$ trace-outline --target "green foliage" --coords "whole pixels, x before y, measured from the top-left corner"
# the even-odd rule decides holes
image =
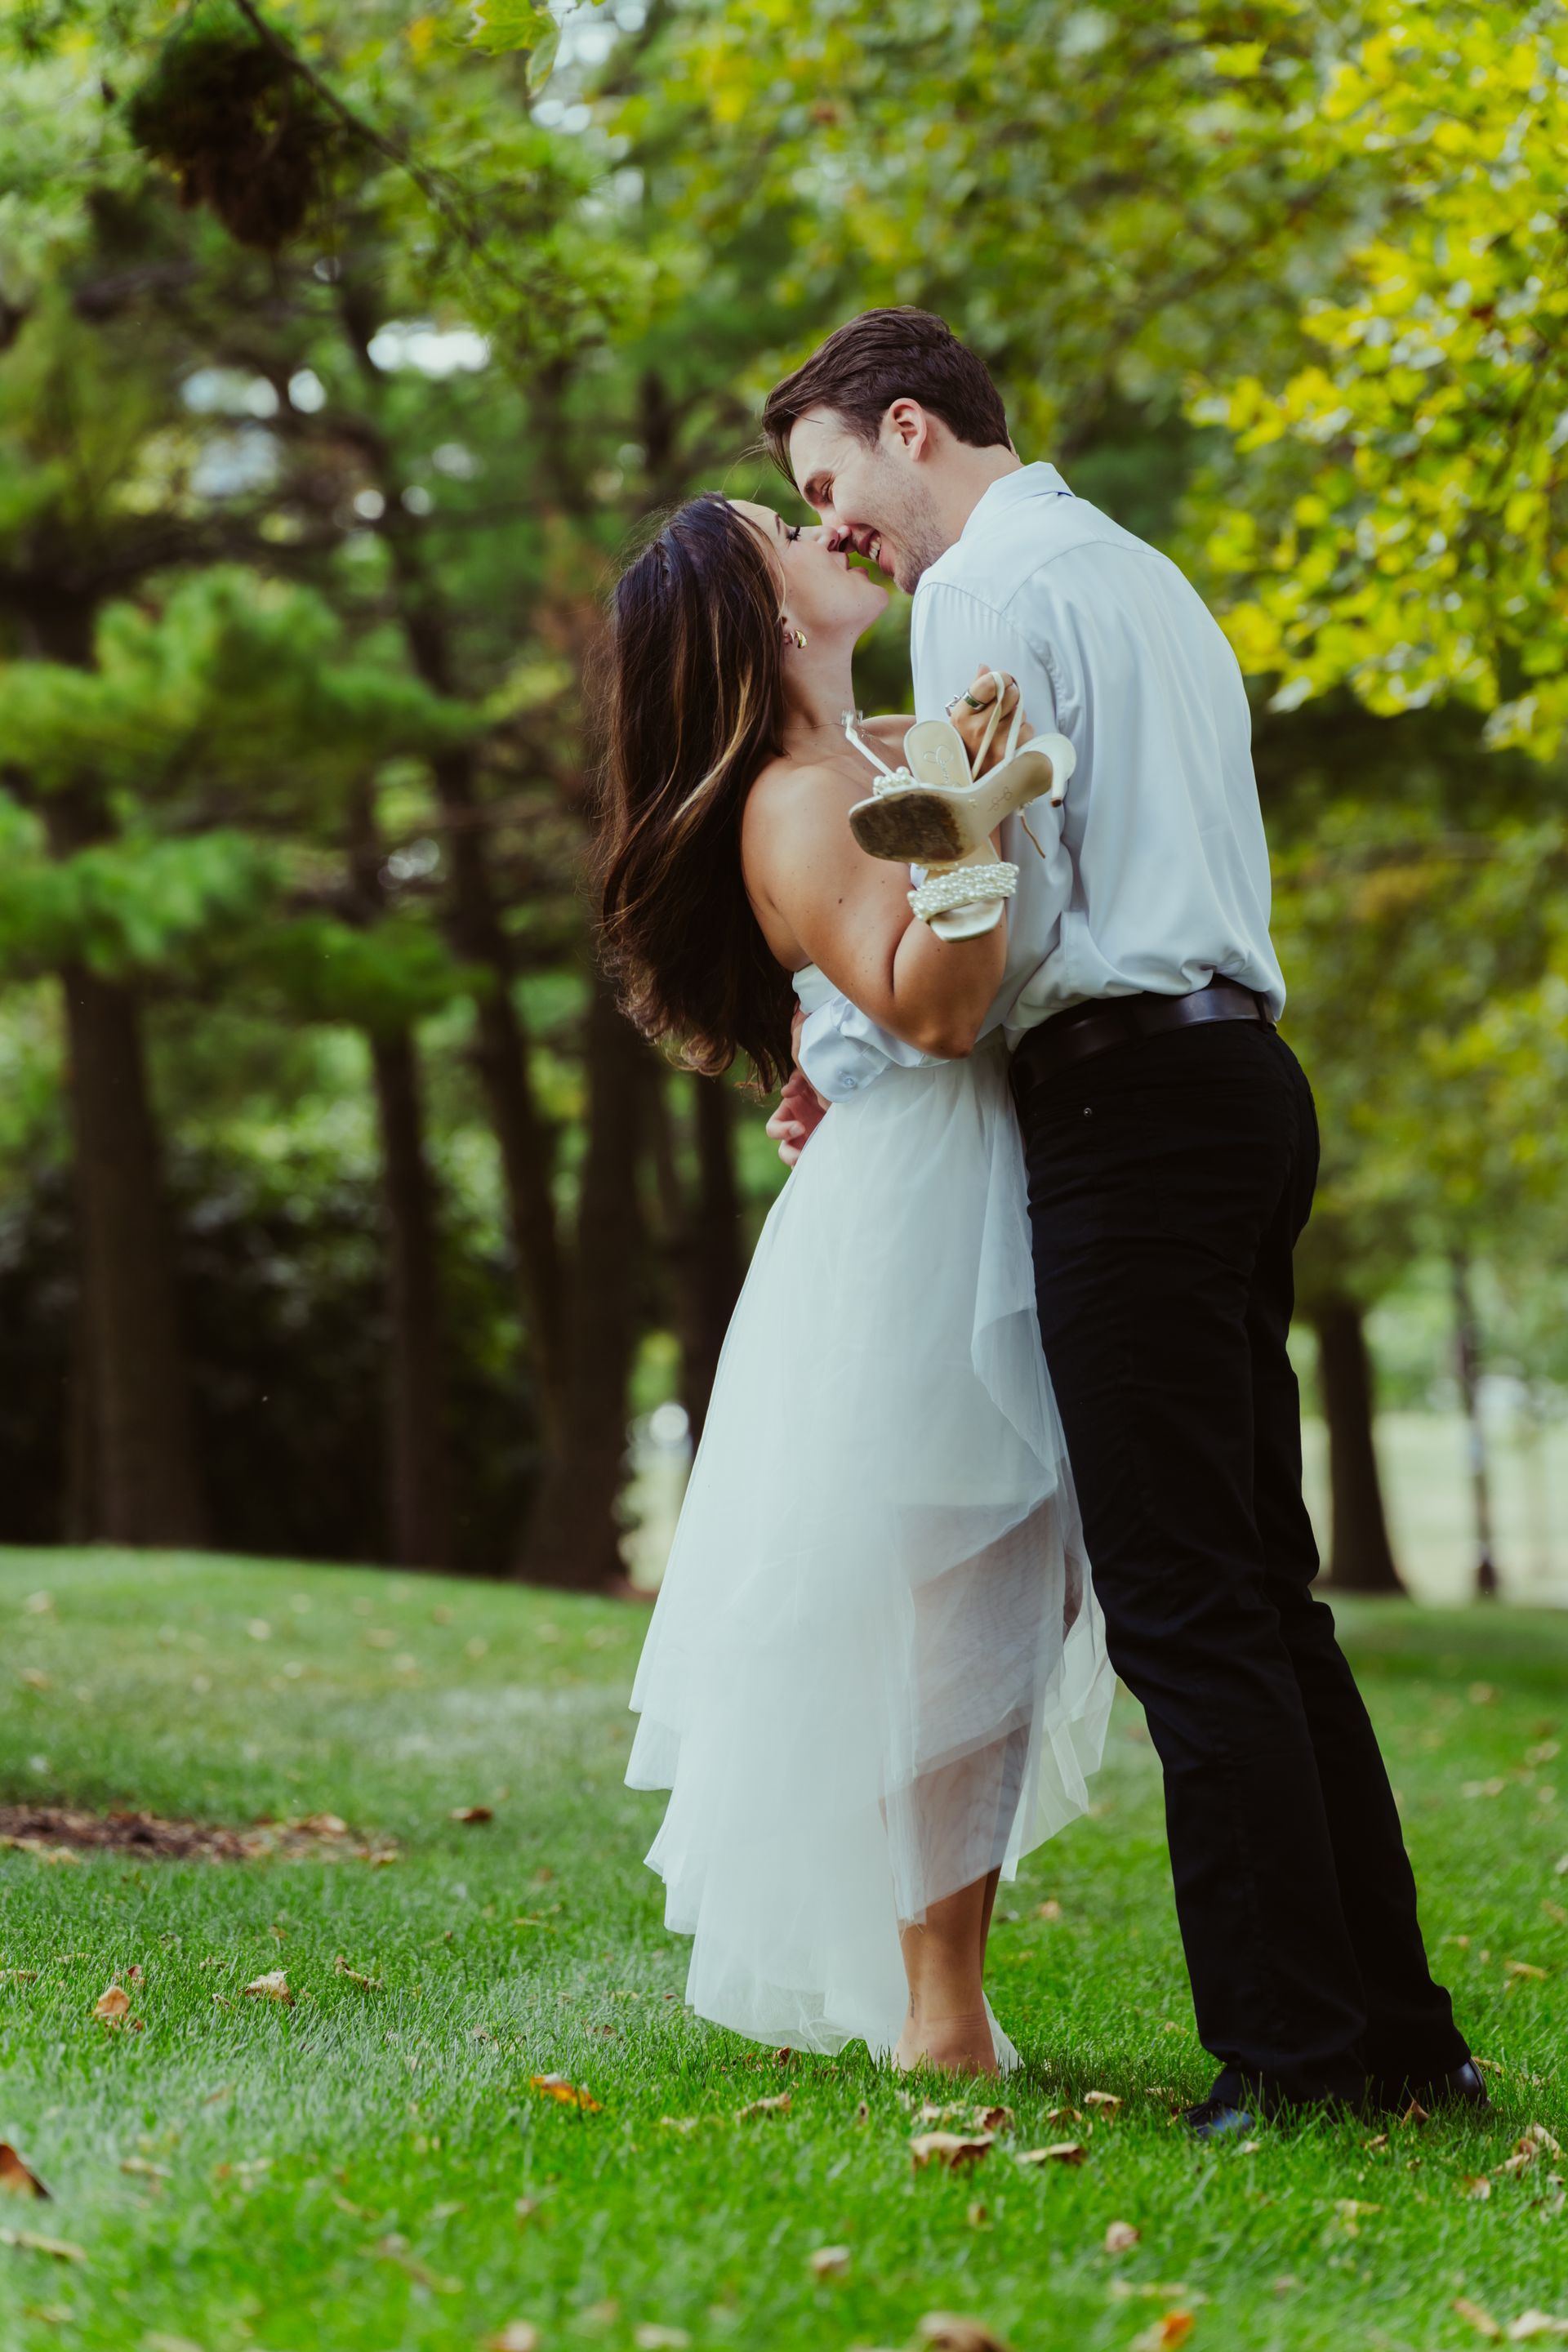
[[[1345,681],[1373,710],[1394,714],[1457,696],[1489,714],[1486,740],[1552,757],[1568,720],[1568,569],[1562,446],[1568,430],[1568,283],[1561,233],[1568,124],[1568,10],[1552,0],[1521,16],[1513,8],[1372,1],[1361,37],[1331,61],[1322,101],[1292,132],[1304,168],[1323,174],[1373,168],[1378,217],[1348,255],[1339,278],[1302,289],[1300,328],[1315,355],[1285,378],[1205,367],[1211,383],[1192,411],[1234,436],[1243,499],[1225,499],[1209,531],[1209,555],[1233,605],[1226,623],[1247,669],[1275,674],[1279,708]]]
[[[110,607],[100,620],[93,669],[48,661],[16,661],[0,669],[0,696],[8,764],[45,795],[89,780],[107,792],[164,796],[200,783],[218,795],[258,796],[269,804],[337,787],[395,751],[431,751],[471,738],[480,723],[476,716],[432,694],[389,657],[348,650],[342,623],[319,593],[229,567],[212,567],[177,583],[156,611],[128,604]]]
[[[216,931],[247,922],[262,911],[276,892],[275,863],[252,837],[233,828],[216,828],[167,841],[138,832],[94,845],[58,861],[39,856],[0,865],[0,954],[6,977],[28,976],[77,960],[110,978],[172,970]]]

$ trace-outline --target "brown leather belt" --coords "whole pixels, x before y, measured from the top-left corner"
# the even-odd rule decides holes
[[[1026,1089],[1073,1063],[1152,1034],[1215,1021],[1251,1020],[1274,1027],[1265,998],[1237,982],[1218,976],[1203,989],[1178,995],[1142,993],[1089,1002],[1058,1013],[1027,1032],[1013,1056],[1014,1086]]]

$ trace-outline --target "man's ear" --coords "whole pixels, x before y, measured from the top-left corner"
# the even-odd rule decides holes
[[[917,401],[910,398],[900,398],[891,404],[884,415],[881,428],[883,437],[897,454],[917,462],[934,454],[936,420]]]

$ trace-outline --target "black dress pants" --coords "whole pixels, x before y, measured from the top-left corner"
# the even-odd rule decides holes
[[[1320,1149],[1312,1095],[1294,1055],[1272,1028],[1241,1020],[1156,1033],[1034,1079],[1026,1038],[1012,1075],[1025,1142],[1041,1336],[1066,1431],[1112,1664],[1142,1704],[1163,1769],[1172,1874],[1201,2042],[1221,2063],[1220,2093],[1258,2085],[1278,2101],[1361,2095],[1367,2074],[1420,2080],[1448,2071],[1467,2056],[1446,1992],[1431,1979],[1417,1919],[1415,1888],[1384,1762],[1326,1605],[1311,1593],[1319,1560],[1302,1496],[1299,1392],[1285,1343],[1293,1307],[1292,1247],[1309,1215]]]

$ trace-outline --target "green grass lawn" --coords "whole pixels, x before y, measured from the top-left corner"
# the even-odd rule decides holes
[[[1226,2152],[1196,2149],[1169,2126],[1172,2104],[1203,2094],[1213,2071],[1193,2035],[1166,1874],[1156,1770],[1135,1708],[1121,1706],[1095,1815],[1037,1854],[1000,1902],[990,1989],[1028,2064],[1006,2093],[1016,2124],[970,2172],[913,2171],[907,2090],[857,2054],[784,2064],[685,2013],[686,1946],[663,1932],[659,1886],[641,1864],[662,1801],[624,1790],[627,1685],[646,1619],[637,1608],[489,1586],[186,1557],[0,1553],[0,1801],[135,1808],[232,1824],[331,1811],[353,1827],[342,1859],[166,1862],[0,1851],[0,2129],[54,2192],[51,2203],[0,2195],[0,2345],[146,2352],[379,2352],[479,2346],[514,2322],[532,2323],[542,2347],[903,2347],[933,2311],[967,2314],[1020,2351],[1178,2343],[1206,2352],[1363,2346],[1433,2352],[1486,2340],[1464,2301],[1507,2326],[1530,2308],[1568,2314],[1568,2222],[1554,2156],[1499,2173],[1531,2124],[1568,2143],[1562,2042],[1568,1931],[1568,1616],[1358,1609],[1348,1629],[1399,1788],[1432,1943],[1477,2049],[1496,2063],[1492,2126],[1316,2124]],[[143,2030],[97,2021],[93,2002],[118,1974]],[[1080,2139],[1084,2161],[1023,2166],[1015,2150]],[[560,2073],[600,2103],[588,2113],[530,2087]],[[245,1984],[281,1969],[295,2005],[243,1994]],[[846,2246],[847,2268],[818,2277],[809,2256]],[[68,2242],[79,2261],[16,2242],[30,2232]],[[737,2109],[787,2091],[791,2105],[737,2120]],[[1117,2255],[1103,2242],[1118,2220],[1142,2233]],[[389,1864],[354,1856],[375,1841],[396,1843]]]

